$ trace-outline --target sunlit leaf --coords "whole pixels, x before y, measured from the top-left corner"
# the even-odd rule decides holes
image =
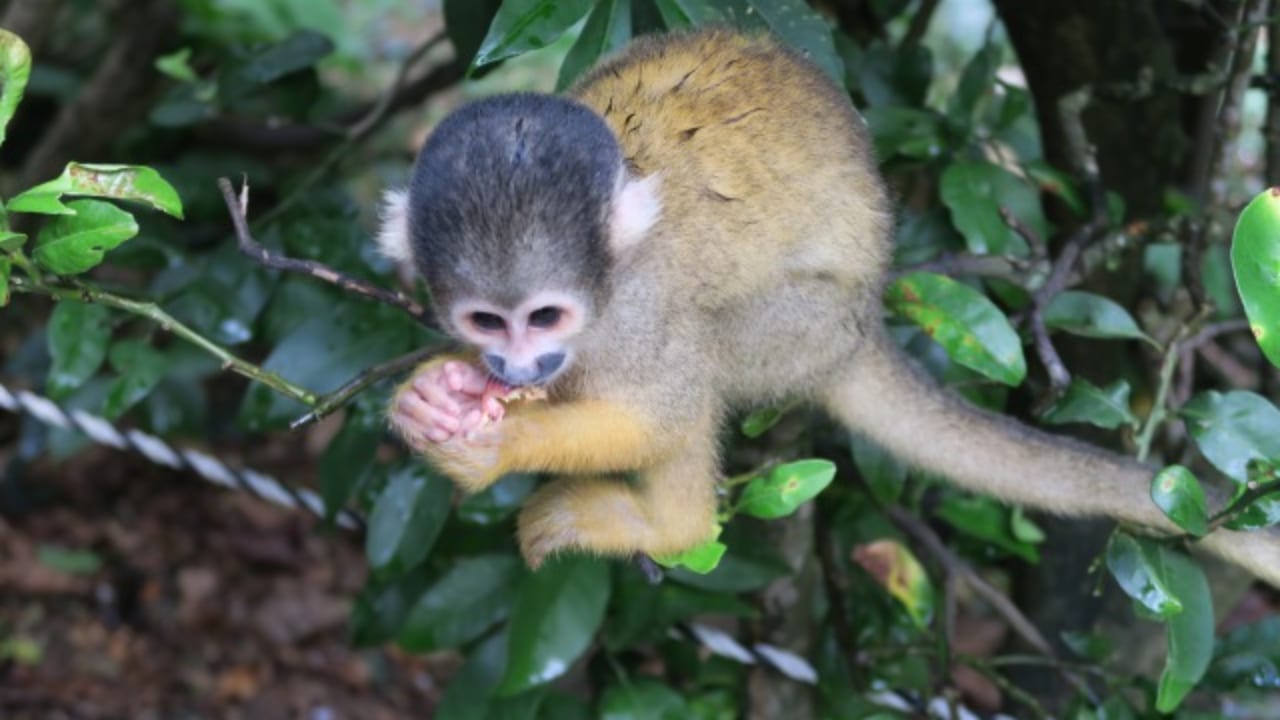
[[[473,67],[479,67],[530,51],[547,47],[587,14],[594,4],[592,0],[505,0],[494,18],[473,62]]]
[[[1019,385],[1027,372],[1020,339],[1005,316],[990,300],[973,288],[938,274],[923,272],[915,272],[895,280],[886,291],[886,303],[893,312],[912,321],[944,348],[951,359],[990,378],[1011,386]]]
[[[1220,392],[1206,391],[1196,395],[1180,409],[1180,414],[1186,419],[1188,429],[1203,454],[1218,470],[1239,483],[1248,482],[1248,465],[1251,460],[1280,459],[1280,411],[1267,399],[1254,393],[1243,391]]]
[[[608,567],[598,559],[578,557],[556,557],[528,576],[520,588],[511,614],[507,666],[498,691],[504,695],[511,695],[551,681],[563,675],[590,644],[602,620],[610,592]]]
[[[854,547],[853,559],[905,608],[917,626],[924,628],[929,625],[934,611],[934,591],[926,573],[920,563],[904,545],[892,539],[884,539]]]
[[[11,199],[6,206],[9,211],[61,215],[75,215],[75,209],[61,200],[64,195],[93,197],[138,202],[177,218],[183,218],[182,203],[175,189],[153,169],[143,166],[108,164],[93,164],[72,162],[67,165],[59,177],[31,188]]]
[[[835,465],[828,460],[804,460],[778,466],[749,482],[740,497],[738,507],[741,512],[758,517],[769,519],[783,517],[792,513],[802,504],[813,498],[830,484],[835,475]]]
[[[102,262],[106,253],[138,234],[138,224],[131,214],[109,203],[96,200],[77,200],[66,205],[74,214],[60,215],[41,228],[31,256],[41,266],[58,275],[75,275],[93,268]]]
[[[1172,465],[1161,470],[1152,480],[1151,497],[1169,518],[1185,531],[1197,536],[1203,536],[1208,531],[1208,511],[1204,491],[1196,477],[1185,467],[1178,465]]]
[[[22,98],[28,81],[31,68],[31,58],[29,48],[21,38],[9,31],[0,28],[0,146],[5,141],[7,126]]]
[[[1142,331],[1126,309],[1114,301],[1102,296],[1082,291],[1065,291],[1055,295],[1045,310],[1044,319],[1047,326],[1081,336],[1097,338],[1127,338],[1143,340],[1155,345],[1154,341]]]
[[[1280,366],[1280,188],[1271,188],[1254,198],[1241,213],[1234,232],[1231,249],[1231,261],[1238,291],[1256,341],[1272,364]]]
[[[184,47],[176,51],[156,58],[154,64],[157,70],[169,77],[182,82],[192,83],[198,81],[198,76],[190,64],[192,49],[188,47]]]

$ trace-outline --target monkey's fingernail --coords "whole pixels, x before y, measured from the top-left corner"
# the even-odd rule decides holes
[[[439,428],[432,428],[426,432],[427,438],[436,443],[440,443],[443,442],[449,438],[448,432]]]

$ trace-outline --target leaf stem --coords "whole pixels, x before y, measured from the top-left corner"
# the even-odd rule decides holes
[[[281,394],[310,406],[315,406],[319,400],[317,394],[292,383],[275,373],[237,357],[175,318],[153,302],[134,300],[87,285],[72,287],[49,284],[40,284],[25,278],[13,277],[10,286],[19,293],[42,294],[58,300],[72,300],[109,306],[151,320],[167,331],[195,345],[221,361],[223,368],[265,385]]]

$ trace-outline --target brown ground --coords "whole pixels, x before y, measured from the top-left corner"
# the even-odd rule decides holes
[[[0,718],[306,718],[310,719],[430,717],[449,658],[414,658],[388,649],[351,650],[345,638],[348,609],[366,574],[360,539],[346,532],[320,532],[310,518],[158,468],[124,453],[92,449],[65,463],[40,465],[26,472],[25,486],[55,494],[25,513],[0,516]],[[103,561],[97,570],[59,571],[48,547],[90,551]]]

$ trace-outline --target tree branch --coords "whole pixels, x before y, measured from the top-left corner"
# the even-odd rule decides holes
[[[364,369],[350,380],[335,390],[318,397],[311,410],[290,423],[290,429],[295,430],[314,423],[343,407],[355,396],[378,381],[411,369],[441,349],[438,345],[429,345],[383,363]]]

